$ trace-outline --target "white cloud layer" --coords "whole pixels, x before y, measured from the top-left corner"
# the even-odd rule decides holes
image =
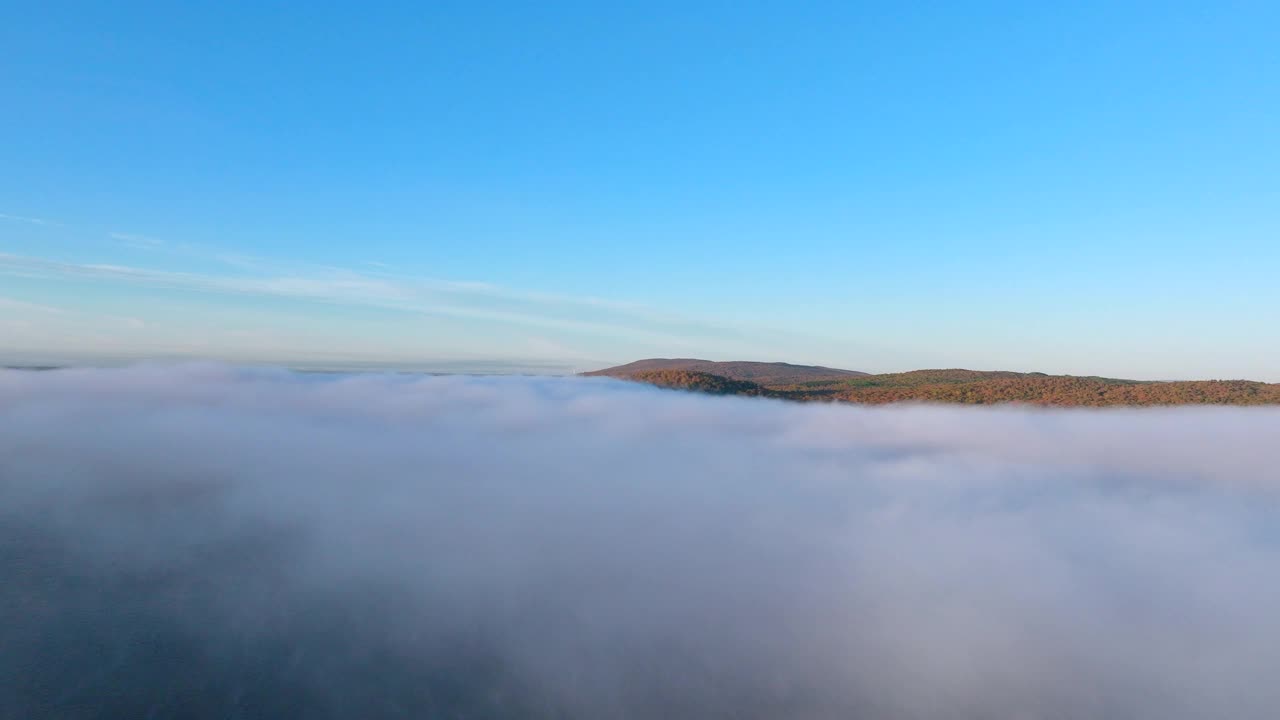
[[[305,375],[205,366],[0,373],[0,678],[0,705],[16,717],[135,717],[1016,718],[1271,718],[1280,703],[1280,475],[1280,410],[1206,409],[1115,411],[807,406],[666,392],[609,380]]]

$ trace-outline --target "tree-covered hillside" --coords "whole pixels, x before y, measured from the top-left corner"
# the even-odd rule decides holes
[[[1280,385],[1242,380],[1224,380],[1153,382],[1089,376],[1052,375],[1003,371],[976,371],[960,369],[923,370],[900,373],[828,377],[802,381],[749,382],[705,372],[675,369],[617,372],[628,366],[593,373],[653,384],[662,387],[725,394],[772,397],[800,401],[829,401],[871,404],[914,402],[969,404],[1019,403],[1048,406],[1081,407],[1178,405],[1257,405],[1280,404]]]

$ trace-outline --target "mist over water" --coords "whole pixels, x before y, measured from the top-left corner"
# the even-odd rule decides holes
[[[806,405],[669,392],[605,379],[306,374],[197,365],[0,374],[0,717],[923,718],[1271,718],[1280,702],[1280,409],[1200,408],[1089,411]]]

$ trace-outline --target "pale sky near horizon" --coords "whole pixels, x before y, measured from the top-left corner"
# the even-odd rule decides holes
[[[1280,382],[1280,5],[1274,2],[884,3],[652,2],[623,7],[605,3],[387,2],[354,4],[0,2],[0,134],[0,363],[196,358],[313,366],[583,370],[649,356],[776,360],[879,372],[931,367],[1026,370],[1155,379],[1243,377]]]

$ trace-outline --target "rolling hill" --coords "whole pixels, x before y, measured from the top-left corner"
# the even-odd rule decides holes
[[[967,404],[1017,403],[1050,406],[1078,406],[1085,407],[1175,405],[1280,405],[1280,385],[1244,380],[1142,381],[1090,376],[1053,375],[1005,371],[977,371],[962,369],[938,369],[882,374],[872,374],[818,367],[771,363],[654,359],[584,374],[609,376],[671,388],[713,393],[771,397],[799,401],[827,401],[869,404],[916,402]]]
[[[795,365],[779,362],[768,363],[764,362],[739,361],[721,362],[697,359],[678,359],[655,358],[640,360],[623,365],[585,373],[589,376],[606,376],[628,379],[640,373],[655,371],[682,371],[715,375],[732,380],[749,382],[768,387],[820,382],[834,382],[868,375],[862,372],[816,366]]]

